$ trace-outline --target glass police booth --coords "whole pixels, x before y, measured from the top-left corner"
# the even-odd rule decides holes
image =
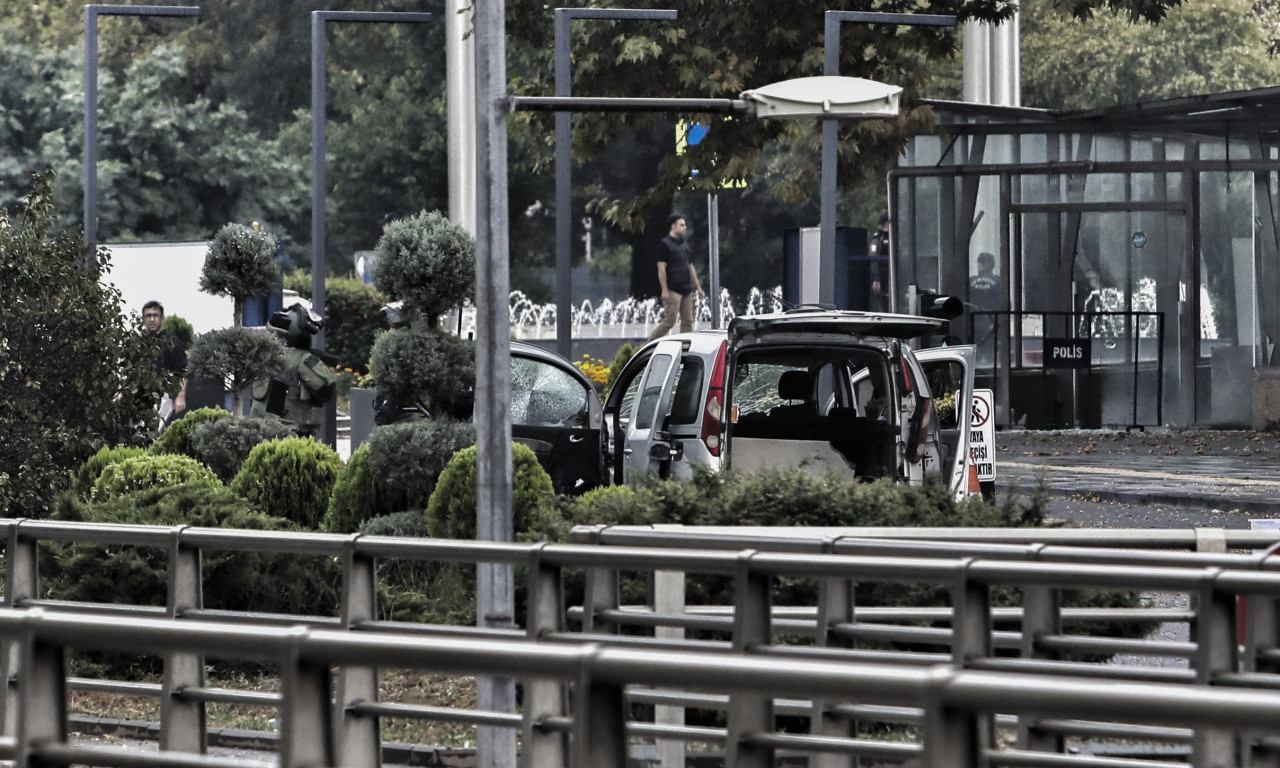
[[[980,384],[994,389],[998,424],[1034,427],[1259,425],[1252,395],[1270,376],[1275,340],[1280,337],[1280,272],[1275,196],[1280,160],[1275,126],[1280,115],[1280,88],[1068,113],[1022,108],[934,101],[942,135],[914,137],[889,182],[894,223],[893,288],[895,307],[905,308],[910,287],[965,297],[967,315],[951,323],[950,333],[978,346]]]

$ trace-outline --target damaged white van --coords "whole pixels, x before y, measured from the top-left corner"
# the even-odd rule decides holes
[[[804,307],[780,313],[733,319],[727,331],[706,331],[665,337],[643,346],[621,373],[604,407],[611,481],[632,483],[642,476],[689,477],[697,465],[715,471],[722,469],[794,468],[817,473],[834,471],[869,480],[883,478],[920,485],[931,475],[961,496],[977,491],[969,453],[969,405],[972,400],[974,368],[971,347],[947,347],[913,351],[906,341],[940,331],[944,321],[927,317]]]

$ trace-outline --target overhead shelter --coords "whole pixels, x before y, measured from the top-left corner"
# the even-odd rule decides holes
[[[1276,208],[1280,166],[1280,87],[1080,111],[1057,111],[932,100],[943,135],[914,136],[889,181],[894,230],[894,299],[905,308],[911,286],[965,297],[970,312],[950,332],[979,345],[980,375],[996,392],[998,422],[1031,426],[1191,426],[1260,424],[1280,417],[1252,406],[1254,389],[1266,394],[1280,328],[1280,270]],[[1076,366],[1053,356],[1083,349],[1087,360]],[[993,267],[978,281],[980,253]]]

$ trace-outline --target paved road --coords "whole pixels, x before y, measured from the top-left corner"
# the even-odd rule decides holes
[[[1175,522],[1202,519],[1171,511],[1180,509],[1212,512],[1201,525],[1248,528],[1248,517],[1280,517],[1280,435],[1242,431],[1160,431],[1141,432],[1071,431],[1042,432],[1012,431],[997,433],[998,486],[1005,490],[1014,486],[1025,491],[1042,482],[1053,497],[1120,503],[1115,513],[1135,526],[1176,527]],[[1152,510],[1170,510],[1153,516]]]

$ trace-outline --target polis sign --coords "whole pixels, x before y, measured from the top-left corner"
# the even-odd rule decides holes
[[[1045,368],[1090,368],[1092,358],[1090,338],[1063,338],[1045,337],[1043,341],[1044,347],[1043,364]]]

